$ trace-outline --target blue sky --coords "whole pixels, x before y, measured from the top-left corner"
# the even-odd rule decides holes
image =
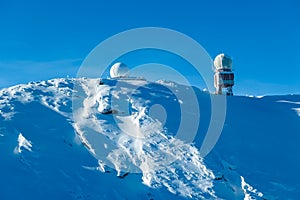
[[[41,80],[59,77],[75,77],[80,64],[92,49],[102,41],[115,34],[129,29],[149,26],[170,28],[190,36],[202,45],[212,57],[222,52],[232,56],[236,77],[236,85],[233,90],[239,94],[251,94],[255,95],[272,94],[300,93],[300,68],[299,64],[300,46],[300,3],[296,0],[274,1],[233,1],[203,1],[199,0],[183,1],[159,0],[147,1],[98,1],[88,0],[42,1],[0,0],[0,88],[30,81]]]

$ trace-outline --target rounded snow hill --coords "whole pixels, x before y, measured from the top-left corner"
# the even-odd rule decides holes
[[[299,175],[300,161],[299,153],[300,129],[300,95],[273,96],[256,98],[234,96],[227,98],[227,110],[226,119],[221,136],[213,151],[204,158],[198,153],[210,121],[210,98],[219,97],[195,89],[201,112],[199,129],[193,145],[173,136],[179,128],[182,105],[190,105],[189,98],[183,98],[192,87],[180,85],[176,83],[137,81],[118,79],[110,79],[101,86],[98,79],[80,78],[82,79],[56,79],[20,85],[0,90],[0,177],[1,199],[93,199],[180,199],[299,199],[300,194]],[[119,111],[114,114],[100,114],[111,105]],[[195,113],[191,107],[183,112],[194,122]]]

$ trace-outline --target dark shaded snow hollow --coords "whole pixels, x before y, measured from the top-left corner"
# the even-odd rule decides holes
[[[300,131],[300,95],[260,97],[228,97],[226,118],[221,136],[211,152],[203,158],[199,152],[210,121],[210,95],[194,88],[164,81],[149,83],[144,80],[108,80],[104,85],[99,85],[99,79],[57,79],[14,86],[0,91],[0,199],[113,199],[245,199],[300,199],[299,175],[300,161],[299,151]],[[179,109],[183,105],[189,105],[188,100],[183,100],[179,97],[194,89],[195,90],[201,113],[198,131],[192,143],[176,137],[182,115],[185,114],[192,121],[196,118],[193,108]]]

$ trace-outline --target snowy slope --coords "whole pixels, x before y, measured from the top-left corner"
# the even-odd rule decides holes
[[[0,90],[0,181],[1,199],[178,199],[299,199],[299,176],[297,172],[300,166],[299,152],[300,104],[300,96],[294,95],[257,98],[243,97],[231,97],[227,99],[227,116],[221,137],[212,152],[203,159],[199,152],[210,118],[210,102],[208,94],[197,90],[196,94],[201,106],[201,123],[193,145],[175,137],[180,121],[180,105],[187,103],[177,98],[193,88],[165,82],[148,83],[143,80],[109,81],[102,86],[97,79],[56,79],[48,81],[35,82]],[[186,113],[192,120],[195,116],[191,109]],[[174,87],[175,95],[163,85]],[[102,114],[112,110],[113,114]]]

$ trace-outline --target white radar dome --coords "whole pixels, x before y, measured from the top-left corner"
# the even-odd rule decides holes
[[[110,77],[113,78],[119,78],[126,77],[126,79],[129,75],[129,70],[130,72],[129,68],[123,63],[120,62],[116,63],[111,67],[110,72]]]
[[[220,69],[230,69],[231,71],[232,67],[232,59],[223,53],[218,55],[217,55],[214,60],[214,65],[217,70]]]

